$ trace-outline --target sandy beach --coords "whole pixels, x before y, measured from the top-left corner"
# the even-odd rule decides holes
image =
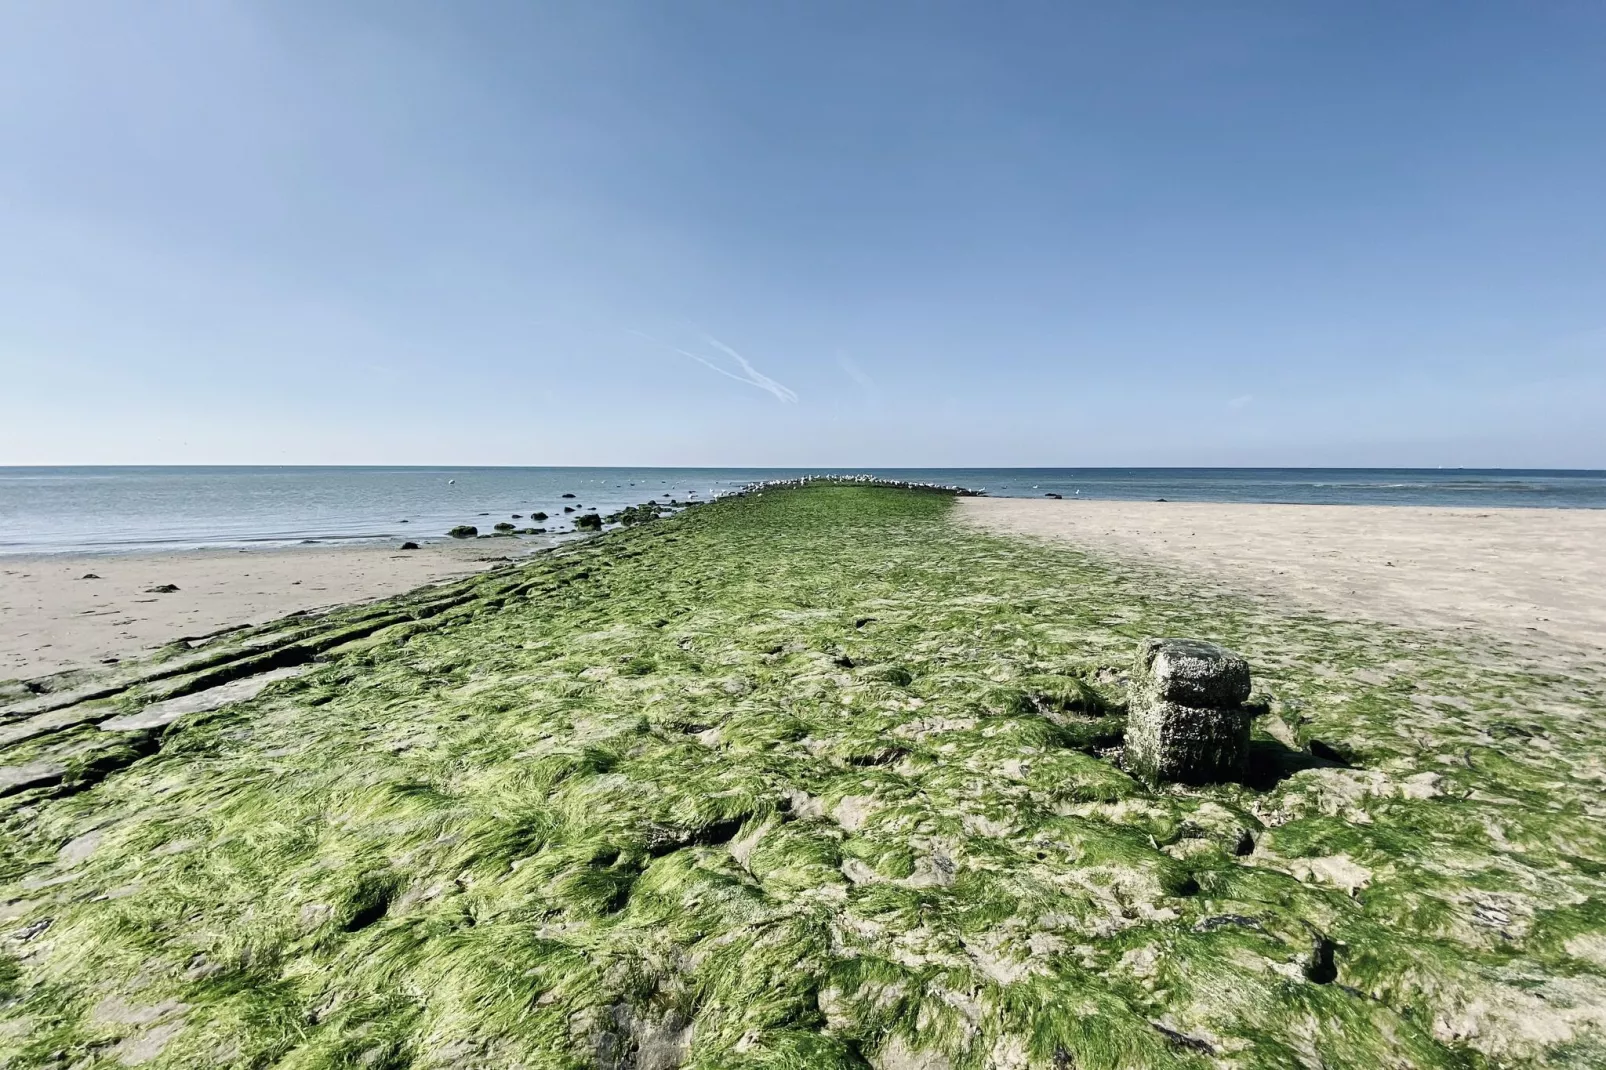
[[[1066,540],[1093,551],[1196,571],[1207,585],[1269,595],[1338,616],[1425,628],[1470,630],[1521,644],[1593,654],[1606,648],[1606,511],[1578,509],[1485,509],[970,498],[959,500],[961,521],[991,530]]]
[[[1606,650],[1606,511],[1281,505],[966,498],[958,502],[960,522],[996,531],[1061,539],[1098,552],[1196,572],[1205,587],[1266,595],[1323,612],[1416,627],[1468,630],[1527,645],[1590,653]],[[140,654],[177,638],[273,619],[288,613],[377,598],[471,573],[538,548],[521,540],[434,542],[412,552],[385,545],[248,550],[225,549],[119,555],[43,555],[0,558],[0,678],[30,678]]]
[[[238,550],[221,549],[116,555],[68,554],[0,557],[0,678],[28,678],[105,664],[108,659],[135,656],[180,637],[201,635],[229,627],[264,622],[290,613],[394,595],[420,586],[472,573],[540,549],[535,543],[509,539],[425,543],[420,550],[400,551],[393,545]],[[152,590],[170,584],[176,591]]]

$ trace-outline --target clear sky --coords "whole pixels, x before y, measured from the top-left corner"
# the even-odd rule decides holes
[[[51,0],[0,4],[0,463],[356,463],[885,465],[1316,464],[1606,467],[1606,3],[1146,3],[704,0],[531,2]]]

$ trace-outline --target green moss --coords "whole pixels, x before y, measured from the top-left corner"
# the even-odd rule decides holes
[[[67,776],[0,799],[0,899],[10,904],[0,974],[0,1057],[15,1066],[110,1065],[122,1045],[173,1027],[149,1066],[584,1066],[640,1043],[680,1044],[688,1067],[853,1067],[922,1050],[961,1068],[1001,1065],[1101,1067],[1594,1065],[1589,1009],[1606,996],[1606,846],[1590,764],[1606,747],[1598,678],[1535,673],[1499,649],[1478,661],[1428,635],[1302,615],[1197,590],[1176,574],[1108,564],[1061,547],[981,535],[950,523],[948,495],[847,485],[766,491],[643,523],[439,590],[233,633],[129,668],[131,687],[10,738],[0,763],[58,762]],[[1119,768],[1123,695],[1109,682],[1143,634],[1197,634],[1246,652],[1281,731],[1256,783],[1150,790]],[[100,732],[93,721],[245,670],[258,657],[307,664],[302,676],[143,737]],[[1349,669],[1393,664],[1390,684],[1360,688]]]

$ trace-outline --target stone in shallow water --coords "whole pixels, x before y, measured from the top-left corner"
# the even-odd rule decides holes
[[[1147,639],[1140,647],[1132,688],[1125,744],[1125,766],[1131,771],[1149,780],[1199,784],[1233,777],[1241,772],[1248,745],[1251,714],[1241,706],[1251,690],[1248,663],[1239,655],[1206,641],[1183,639]]]
[[[1249,666],[1243,657],[1216,644],[1200,640],[1180,638],[1153,638],[1142,641],[1133,682],[1151,697],[1187,706],[1203,708],[1237,707],[1247,700],[1251,689]]]

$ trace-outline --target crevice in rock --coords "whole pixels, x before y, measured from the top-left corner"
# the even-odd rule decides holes
[[[1311,739],[1306,746],[1312,756],[1322,762],[1347,768],[1353,767],[1354,763],[1351,756],[1347,756],[1341,751],[1318,739]]]
[[[909,753],[907,749],[902,747],[890,746],[866,753],[847,756],[842,760],[848,765],[862,768],[888,765],[898,761]]]
[[[1157,1022],[1149,1021],[1150,1026],[1161,1034],[1175,1047],[1207,1054],[1214,1054],[1215,1050],[1212,1044],[1206,1040],[1186,1034]]]
[[[1198,932],[1208,932],[1228,926],[1234,926],[1262,930],[1262,925],[1257,919],[1243,915],[1231,914],[1223,914],[1205,918],[1195,924],[1194,930]]]
[[[127,744],[100,755],[87,762],[61,781],[54,791],[47,793],[54,798],[66,798],[93,789],[114,774],[123,770],[140,760],[158,753],[162,745],[162,738],[158,732],[131,734]]]
[[[375,882],[360,889],[354,902],[352,912],[341,927],[344,932],[357,932],[375,923],[387,914],[394,895],[394,888],[389,882]]]
[[[704,825],[691,828],[655,828],[649,836],[646,849],[649,856],[657,858],[688,847],[722,845],[731,841],[751,815],[742,814],[733,817],[714,821]]]
[[[1327,985],[1336,980],[1337,972],[1334,956],[1336,949],[1335,943],[1329,938],[1317,933],[1313,938],[1312,958],[1304,971],[1305,977],[1313,983]]]

